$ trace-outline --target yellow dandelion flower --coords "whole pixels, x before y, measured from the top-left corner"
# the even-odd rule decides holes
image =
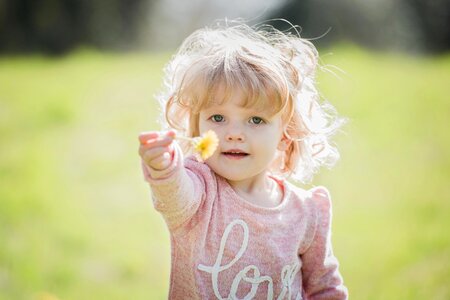
[[[196,156],[198,160],[202,162],[211,157],[217,148],[219,141],[217,136],[215,132],[211,130],[209,130],[199,137],[191,138],[180,136],[175,137],[178,139],[186,140],[190,142],[195,152],[195,156]]]
[[[217,136],[214,131],[210,130],[206,131],[201,137],[197,137],[193,139],[193,145],[194,149],[199,155],[202,161],[206,160],[207,159],[212,156],[216,149],[218,145],[219,141]]]

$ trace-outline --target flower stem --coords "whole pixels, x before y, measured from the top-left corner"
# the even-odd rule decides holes
[[[195,139],[193,138],[182,136],[176,136],[175,139],[183,140],[191,142]]]

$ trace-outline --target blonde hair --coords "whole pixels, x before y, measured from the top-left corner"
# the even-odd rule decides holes
[[[312,43],[296,35],[279,31],[269,25],[253,27],[240,23],[230,25],[229,21],[224,25],[197,30],[186,38],[176,53],[166,66],[164,81],[166,88],[158,98],[164,115],[163,126],[173,128],[180,134],[191,137],[199,135],[198,122],[198,114],[201,109],[213,103],[222,103],[230,98],[236,88],[243,90],[247,97],[243,101],[242,106],[263,109],[270,108],[273,114],[280,113],[286,128],[284,134],[291,142],[286,150],[279,153],[270,168],[272,173],[294,179],[304,183],[309,182],[321,166],[331,167],[340,158],[336,148],[330,144],[329,139],[343,123],[344,119],[337,117],[334,109],[329,103],[321,103],[319,94],[315,86],[315,72],[318,65],[318,52]],[[217,99],[216,90],[223,87],[225,91],[223,99]],[[188,154],[191,150],[185,143],[184,150]]]

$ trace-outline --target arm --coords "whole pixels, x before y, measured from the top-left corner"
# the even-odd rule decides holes
[[[168,224],[169,228],[174,229],[189,219],[197,210],[203,197],[204,186],[201,179],[194,173],[184,168],[183,163],[183,155],[180,149],[174,140],[175,134],[172,130],[165,135],[158,132],[149,132],[140,134],[139,138],[140,144],[139,153],[141,157],[141,164],[145,180],[149,183],[151,188],[154,207],[162,214]]]
[[[347,290],[343,283],[343,279],[338,270],[339,264],[333,253],[331,242],[331,203],[329,193],[325,188],[321,187],[313,191],[313,196],[311,200],[316,214],[316,227],[313,239],[309,247],[301,256],[303,264],[302,269],[306,299],[312,299],[316,300],[323,299],[348,299],[348,294]]]

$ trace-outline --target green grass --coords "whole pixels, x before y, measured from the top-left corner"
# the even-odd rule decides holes
[[[158,113],[153,96],[160,86],[162,69],[170,54],[142,54],[116,55],[85,51],[78,51],[64,58],[54,59],[39,57],[0,57],[0,299],[51,299],[52,295],[60,299],[163,299],[167,297],[170,262],[169,237],[163,220],[152,208],[149,191],[140,174],[137,138],[139,131],[159,128],[156,121]],[[319,89],[350,121],[336,140],[341,152],[341,159],[333,170],[322,170],[313,183],[327,185],[332,193],[334,210],[333,229],[334,250],[341,263],[341,271],[353,299],[450,299],[450,255],[450,184],[450,137],[448,133],[450,107],[448,83],[450,79],[450,56],[431,58],[416,58],[393,54],[371,53],[347,45],[321,51],[323,64],[336,66],[345,71],[337,76],[319,71]]]

